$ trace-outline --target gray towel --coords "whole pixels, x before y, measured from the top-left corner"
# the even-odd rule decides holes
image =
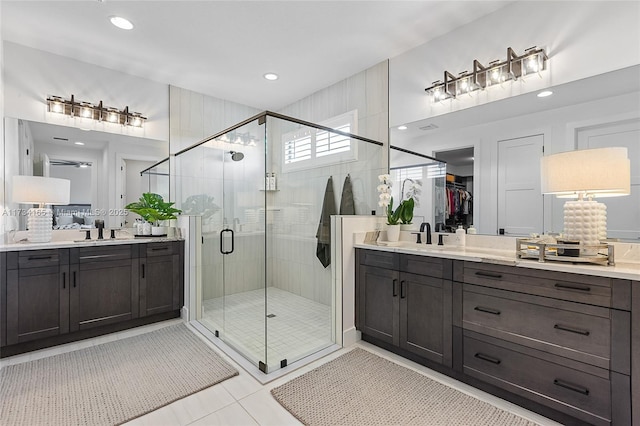
[[[355,215],[355,205],[354,201],[352,184],[351,181],[349,173],[345,179],[342,192],[339,215]]]
[[[320,219],[316,236],[317,240],[317,244],[316,255],[325,268],[330,264],[331,258],[330,248],[331,242],[331,223],[330,225],[331,215],[337,214],[334,195],[332,177],[329,177],[326,187]]]

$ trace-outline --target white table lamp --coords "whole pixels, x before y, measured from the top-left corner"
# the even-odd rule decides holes
[[[13,202],[25,204],[38,204],[39,208],[30,208],[27,213],[28,219],[27,223],[28,235],[28,241],[33,242],[47,242],[51,241],[53,219],[52,210],[43,206],[52,204],[63,205],[69,204],[70,196],[70,180],[46,177],[17,175],[13,176],[12,195]]]
[[[610,147],[563,152],[542,157],[541,162],[542,194],[554,194],[560,198],[577,198],[577,201],[567,201],[564,206],[564,233],[566,239],[578,241],[585,245],[594,245],[607,238],[606,225],[606,205],[593,201],[594,197],[608,197],[630,195],[630,161],[627,155],[627,148],[619,147]]]

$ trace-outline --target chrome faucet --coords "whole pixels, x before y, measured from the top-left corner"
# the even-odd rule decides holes
[[[432,244],[431,227],[429,223],[425,222],[421,223],[419,231],[421,232],[425,232],[425,227],[426,229],[426,244]]]

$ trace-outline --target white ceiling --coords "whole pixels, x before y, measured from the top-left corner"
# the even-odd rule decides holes
[[[196,1],[138,1],[94,0],[52,1],[0,0],[2,39],[165,83],[261,109],[277,110],[319,90],[492,12],[509,3],[504,1]],[[111,25],[108,19],[112,14],[130,19],[136,27],[130,31],[121,30]],[[279,80],[271,83],[262,77],[268,71],[281,75]]]

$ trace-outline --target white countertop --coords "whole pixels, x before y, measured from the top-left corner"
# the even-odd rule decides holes
[[[0,252],[18,251],[27,250],[36,250],[81,247],[90,247],[125,244],[135,244],[157,242],[175,241],[179,240],[175,238],[159,237],[150,237],[146,238],[120,238],[112,239],[106,238],[102,240],[68,240],[54,241],[43,243],[34,243],[26,241],[8,244],[0,244]]]
[[[449,245],[440,246],[436,245],[417,244],[409,241],[402,241],[390,244],[385,242],[375,243],[355,243],[353,247],[401,253],[445,258],[459,260],[488,263],[527,268],[608,277],[640,281],[640,263],[632,259],[616,259],[615,266],[582,263],[578,264],[550,260],[543,262],[531,259],[517,259],[514,243],[513,250],[495,249],[474,246],[457,247]]]

